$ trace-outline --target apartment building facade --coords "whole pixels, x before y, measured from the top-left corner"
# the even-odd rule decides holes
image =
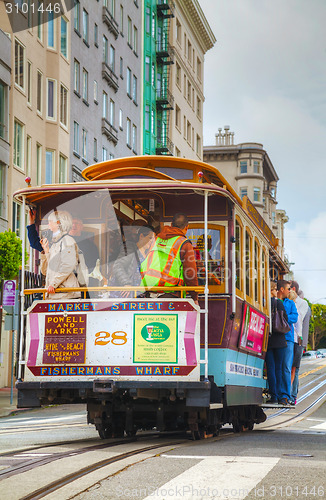
[[[203,104],[204,100],[203,81],[204,55],[214,44],[216,40],[197,0],[178,0],[174,2],[166,0],[144,0],[144,19],[143,34],[144,42],[143,85],[144,89],[143,116],[143,154],[165,154],[186,157],[194,159],[202,159],[203,128]]]
[[[10,157],[9,136],[9,94],[11,82],[11,39],[0,29],[0,232],[7,230],[8,226],[8,210],[7,210],[9,198],[8,189],[8,181]]]
[[[39,24],[35,25],[32,18],[17,10],[15,20],[18,28],[9,22],[9,18],[3,13],[4,3],[0,8],[1,29],[5,32],[11,41],[10,57],[12,70],[9,103],[10,115],[8,132],[10,147],[9,166],[7,178],[8,200],[6,211],[8,219],[8,226],[20,236],[26,225],[27,213],[23,214],[21,205],[12,200],[12,193],[24,185],[25,178],[30,176],[32,184],[63,182],[68,176],[69,140],[69,119],[68,98],[70,86],[70,62],[69,37],[70,12],[55,17],[54,12],[38,12]]]
[[[105,0],[101,2],[94,2],[90,0],[75,0],[71,28],[71,81],[72,85],[71,98],[70,152],[71,180],[81,180],[81,170],[90,164],[115,158],[140,154],[141,94],[141,67],[142,53],[141,34],[142,10],[141,2],[136,0]]]
[[[204,161],[216,167],[235,190],[242,200],[247,196],[252,204],[271,229],[278,240],[278,252],[284,258],[284,225],[288,220],[284,210],[277,210],[277,183],[279,178],[267,152],[260,143],[246,143],[234,144],[234,133],[230,131],[230,126],[225,126],[223,131],[220,127],[216,136],[216,144],[212,146],[204,146],[203,155]]]

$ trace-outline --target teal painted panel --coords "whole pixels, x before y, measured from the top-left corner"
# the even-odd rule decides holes
[[[243,353],[227,349],[216,349],[210,348],[208,352],[209,368],[209,374],[214,376],[215,383],[219,386],[234,385],[266,388],[266,381],[262,378],[263,374],[264,360],[261,359],[246,353]],[[201,364],[201,375],[204,375],[205,366]],[[204,358],[204,350],[201,348],[201,357]]]

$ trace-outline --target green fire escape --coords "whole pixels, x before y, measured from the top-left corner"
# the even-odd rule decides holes
[[[171,140],[170,133],[170,116],[171,112],[174,108],[174,99],[170,91],[170,70],[171,66],[174,62],[174,52],[169,42],[170,28],[170,21],[174,16],[174,3],[169,0],[146,0],[144,7],[145,11],[144,42],[144,131],[143,154],[173,155],[174,146]]]

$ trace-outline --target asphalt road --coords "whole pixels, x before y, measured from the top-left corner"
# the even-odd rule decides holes
[[[325,360],[304,360],[299,395],[302,401],[298,406],[282,413],[276,418],[269,418],[265,424],[255,426],[255,431],[235,434],[226,426],[220,437],[196,442],[190,441],[169,446],[163,451],[159,450],[134,459],[105,469],[77,484],[72,484],[46,496],[48,500],[55,500],[72,498],[89,500],[96,499],[167,499],[171,498],[208,500],[215,499],[303,499],[308,500],[325,498],[326,486],[325,478],[326,452],[326,402],[317,409],[311,408],[310,413],[294,417],[318,395],[305,396],[316,386],[320,386],[317,395],[325,394],[325,385],[321,385],[325,377],[326,369]],[[15,462],[25,464],[59,452],[72,452],[70,456],[5,479],[0,484],[1,498],[8,500],[20,500],[27,485],[32,491],[52,477],[63,477],[70,467],[77,470],[88,465],[94,454],[94,461],[109,456],[112,452],[108,447],[82,455],[74,454],[80,447],[93,447],[101,442],[94,427],[87,425],[85,405],[65,405],[33,410],[0,419],[0,454],[13,452],[10,459],[0,455],[0,473],[8,470]],[[145,444],[159,443],[161,439],[149,437]],[[124,451],[135,445],[126,443],[122,446]],[[266,411],[271,416],[274,409]]]

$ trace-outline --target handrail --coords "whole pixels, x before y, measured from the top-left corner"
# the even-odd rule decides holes
[[[167,293],[177,291],[181,291],[185,292],[189,291],[194,291],[198,293],[204,293],[205,289],[203,286],[185,286],[161,287],[157,286],[155,287],[133,286],[103,286],[99,287],[91,287],[59,288],[55,289],[55,293],[64,293],[82,291],[80,292],[97,291],[139,291],[160,292]],[[37,293],[47,293],[47,288],[34,288],[32,289],[24,289],[24,295],[29,295]]]

